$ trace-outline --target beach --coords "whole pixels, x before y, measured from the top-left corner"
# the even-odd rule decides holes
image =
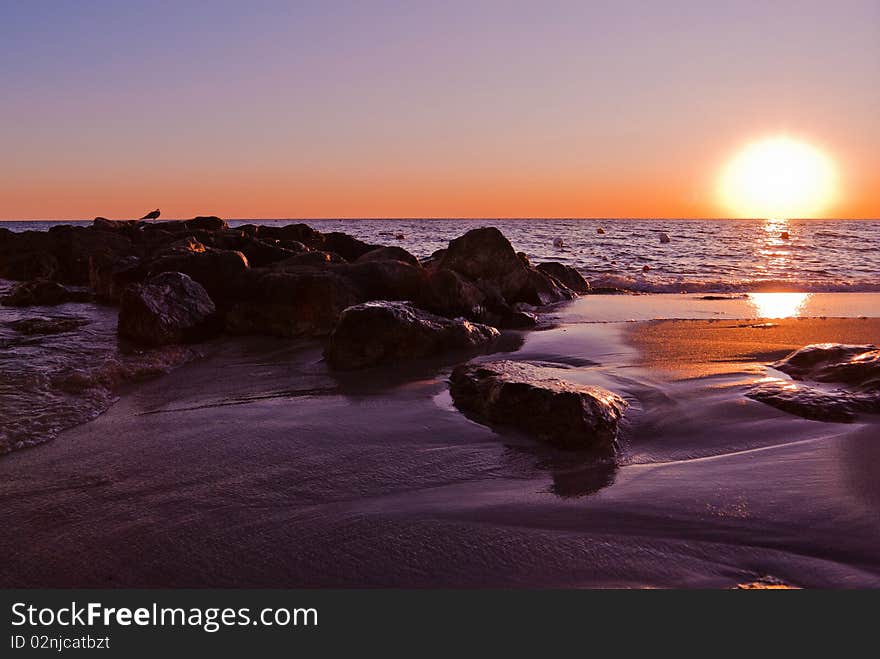
[[[621,425],[619,455],[612,461],[585,460],[581,453],[553,449],[515,431],[488,427],[457,411],[446,383],[456,361],[437,357],[343,373],[327,369],[319,340],[248,337],[215,339],[199,346],[202,355],[155,379],[125,385],[113,407],[91,421],[64,431],[51,443],[10,453],[0,458],[0,524],[8,531],[0,537],[0,583],[7,587],[523,587],[726,588],[763,580],[798,587],[880,587],[880,526],[877,522],[880,418],[868,413],[847,424],[805,419],[745,397],[752,384],[768,377],[787,377],[766,365],[809,343],[880,343],[880,294],[819,293],[803,297],[786,318],[762,317],[760,309],[790,309],[793,299],[689,295],[590,295],[549,307],[536,330],[503,330],[500,344],[477,361],[500,358],[539,364],[568,381],[607,388],[630,404]]]

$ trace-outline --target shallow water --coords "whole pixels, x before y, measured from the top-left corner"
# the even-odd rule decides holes
[[[362,219],[354,220],[304,220],[321,231],[344,231],[371,243],[398,244],[423,258],[471,228],[491,225],[500,228],[517,250],[526,252],[533,261],[557,260],[580,268],[594,285],[619,287],[646,292],[775,291],[880,291],[880,220],[682,220],[562,219]],[[14,230],[47,229],[53,222],[6,222],[1,225]],[[285,224],[295,220],[233,220],[233,227],[244,223]],[[659,235],[666,232],[672,241],[661,245]],[[554,239],[561,238],[566,246],[554,248]],[[788,232],[790,239],[781,238],[782,232]]]

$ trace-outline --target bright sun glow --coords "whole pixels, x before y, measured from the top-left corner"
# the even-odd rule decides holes
[[[832,160],[820,150],[804,142],[786,137],[771,137],[749,144],[733,158],[723,170],[720,181],[720,191],[723,203],[735,216],[761,218],[805,218],[818,216],[833,202],[836,192],[836,169]]]

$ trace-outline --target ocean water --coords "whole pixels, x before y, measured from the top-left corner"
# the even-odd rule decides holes
[[[533,261],[555,260],[577,267],[594,286],[608,286],[655,293],[761,291],[880,291],[880,220],[637,220],[611,219],[395,219],[293,220],[241,220],[230,220],[232,227],[247,223],[282,224],[302,220],[322,231],[343,231],[369,242],[398,245],[423,258],[466,231],[481,226],[497,226],[511,241],[515,248],[526,253]],[[6,222],[1,225],[13,230],[46,229],[55,222]],[[661,232],[670,236],[670,243],[660,243]],[[563,247],[553,247],[557,237],[562,239]]]
[[[366,219],[306,221],[321,231],[344,231],[372,243],[398,244],[423,258],[471,228],[495,225],[509,238],[516,249],[525,252],[535,262],[554,259],[576,267],[596,286],[612,286],[641,292],[676,293],[789,291],[794,292],[844,291],[880,291],[880,221],[637,220],[469,220]],[[158,351],[138,351],[119,345],[116,335],[116,309],[90,304],[69,304],[56,307],[16,309],[0,306],[0,453],[53,439],[62,430],[93,417],[110,407],[125,383],[167,371],[192,357],[191,349],[171,348]],[[0,225],[15,231],[47,229],[54,224],[74,222],[5,222]],[[20,323],[36,320],[55,327],[53,332],[41,333]],[[246,223],[285,224],[295,220],[233,220],[233,227]],[[0,295],[13,284],[0,281]],[[659,242],[664,231],[670,238],[669,244]],[[778,310],[779,300],[773,302],[766,308]],[[558,237],[564,246],[553,246]]]

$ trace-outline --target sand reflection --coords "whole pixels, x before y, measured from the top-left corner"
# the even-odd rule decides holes
[[[811,293],[749,293],[748,297],[749,303],[754,307],[757,317],[764,318],[783,318],[796,317],[802,314],[807,302],[810,297]]]

